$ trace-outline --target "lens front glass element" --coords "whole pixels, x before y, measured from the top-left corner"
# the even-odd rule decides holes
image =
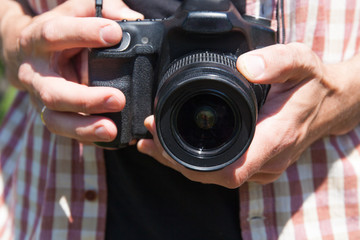
[[[177,133],[181,140],[194,149],[200,151],[213,150],[223,146],[233,138],[236,130],[236,121],[239,123],[240,121],[236,119],[235,115],[233,110],[224,97],[220,93],[212,92],[204,92],[191,97],[182,104],[175,119]]]

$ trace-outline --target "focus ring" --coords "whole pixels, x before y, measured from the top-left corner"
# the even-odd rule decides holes
[[[177,71],[185,66],[190,65],[196,63],[216,63],[224,65],[230,67],[235,70],[236,68],[236,61],[228,56],[210,52],[203,52],[199,53],[195,53],[184,57],[174,61],[164,76],[163,79],[167,79],[168,78]]]

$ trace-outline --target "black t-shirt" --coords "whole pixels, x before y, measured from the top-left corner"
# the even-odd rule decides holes
[[[177,240],[204,239],[209,240],[216,239],[237,240],[241,239],[240,232],[238,190],[232,190],[214,185],[192,182],[179,173],[158,163],[153,159],[138,152],[134,146],[116,151],[105,151],[108,189],[108,200],[106,234],[106,240],[119,239],[166,239]]]
[[[106,240],[117,239],[168,239],[177,240],[204,239],[208,240],[215,239],[241,239],[239,217],[238,189],[230,190],[219,186],[192,182],[179,173],[160,164],[155,160],[138,152],[134,146],[115,151],[105,151],[105,156],[108,192],[106,235]],[[161,18],[170,16],[180,4],[179,0],[130,0],[126,2],[129,7],[144,14],[146,18]],[[238,6],[243,5],[239,2]]]

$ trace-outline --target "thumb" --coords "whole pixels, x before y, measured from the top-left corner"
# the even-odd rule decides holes
[[[284,45],[278,44],[248,52],[240,56],[237,61],[237,68],[245,77],[248,81],[264,84],[282,83],[290,80],[295,81],[300,81],[306,78],[312,77],[320,73],[321,69],[319,68],[320,64],[320,60],[312,50],[305,45],[300,43],[289,43],[291,44]]]

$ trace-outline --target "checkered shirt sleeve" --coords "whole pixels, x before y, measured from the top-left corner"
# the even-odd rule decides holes
[[[305,151],[297,162],[289,167],[276,182],[263,186],[253,183],[247,183],[241,186],[239,193],[240,199],[240,217],[242,233],[244,239],[338,239],[360,239],[359,203],[360,191],[360,164],[360,125],[347,134],[320,139]],[[352,0],[338,1],[334,0],[326,1],[321,0],[307,1],[299,1],[285,0],[285,15],[286,37],[287,42],[302,42],[309,46],[326,63],[334,63],[346,60],[358,53],[360,42],[360,1]],[[259,2],[252,0],[252,10],[261,11]]]
[[[8,116],[4,121],[0,131],[0,239],[103,239],[105,226],[106,199],[105,170],[102,152],[92,146],[83,146],[76,141],[51,134],[42,124],[37,111],[29,104],[30,100],[28,95],[24,93],[19,93]]]

